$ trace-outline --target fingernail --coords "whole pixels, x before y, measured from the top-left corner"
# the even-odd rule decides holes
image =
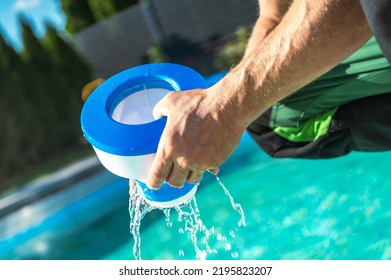
[[[183,184],[178,186],[179,185],[175,185],[169,184],[169,186],[176,188],[180,188],[178,189],[183,188],[184,185]]]
[[[147,183],[148,184],[146,184],[148,188],[153,190],[157,190],[161,188],[162,183],[158,183],[153,185],[151,185]]]
[[[219,171],[220,170],[215,170],[207,169],[208,172],[214,175],[217,175]]]

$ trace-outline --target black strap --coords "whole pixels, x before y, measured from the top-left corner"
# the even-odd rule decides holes
[[[368,22],[371,28],[373,33],[377,40],[385,56],[391,64],[391,0],[360,0],[363,9],[366,16]]]

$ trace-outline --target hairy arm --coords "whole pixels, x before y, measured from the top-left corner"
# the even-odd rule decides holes
[[[260,32],[254,31],[251,38],[248,51],[241,62],[221,80],[209,89],[187,91],[184,93],[172,92],[159,102],[154,110],[155,116],[168,116],[167,125],[162,135],[153,165],[147,183],[151,188],[159,188],[164,180],[178,188],[186,181],[195,183],[200,181],[203,173],[207,169],[217,171],[219,167],[231,154],[237,146],[243,133],[248,125],[274,103],[294,92],[329,70],[357,49],[369,39],[371,33],[358,0],[296,0],[288,8],[279,24],[265,38]]]
[[[279,25],[260,43],[258,48],[253,49],[216,87],[222,93],[221,100],[233,102],[246,110],[241,115],[240,121],[247,125],[274,103],[294,92],[329,70],[340,62],[364,44],[372,35],[358,0],[318,0],[316,1],[294,1]],[[235,95],[229,89],[236,86]],[[252,38],[255,42],[259,39]]]
[[[249,39],[245,53],[245,57],[246,56],[252,53],[255,49],[259,48],[260,44],[274,29],[281,21],[286,13],[293,0],[259,0],[259,4],[260,14],[253,28],[251,37]]]

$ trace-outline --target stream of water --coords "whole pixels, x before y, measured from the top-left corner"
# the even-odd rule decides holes
[[[145,215],[155,209],[163,211],[165,217],[167,228],[172,228],[174,221],[172,212],[175,211],[176,221],[181,224],[178,231],[181,234],[189,233],[190,241],[194,248],[197,259],[202,260],[206,259],[208,255],[214,254],[218,252],[217,248],[212,248],[209,244],[209,240],[213,237],[220,242],[224,242],[224,250],[230,253],[232,258],[235,259],[239,257],[239,253],[233,250],[231,245],[228,241],[227,236],[223,233],[217,232],[213,226],[209,228],[204,224],[197,203],[195,195],[183,204],[172,208],[157,208],[149,204],[144,198],[139,188],[134,188],[130,194],[129,205],[130,227],[130,232],[134,237],[133,253],[136,260],[141,260],[141,239],[140,230],[141,222]],[[216,176],[216,180],[229,200],[233,209],[239,214],[240,218],[237,224],[238,227],[228,232],[230,238],[235,238],[236,234],[240,227],[245,227],[246,225],[244,212],[240,204],[236,203],[231,195],[218,176]],[[184,256],[183,250],[178,251],[179,256]]]

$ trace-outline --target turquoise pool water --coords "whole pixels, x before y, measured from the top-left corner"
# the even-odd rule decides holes
[[[214,227],[216,232],[227,237],[226,242],[211,236],[209,243],[219,251],[207,259],[232,259],[232,252],[238,252],[238,259],[391,259],[391,176],[389,172],[389,161],[391,153],[356,153],[340,158],[325,160],[270,159],[245,134],[239,147],[221,169],[220,178],[231,193],[236,202],[242,205],[248,226],[237,229],[238,213],[233,210],[227,198],[212,175],[206,175],[196,195],[201,218],[208,228]],[[66,206],[35,222],[27,228],[0,238],[0,259],[133,259],[132,249],[133,239],[129,232],[128,199],[127,181],[103,171],[98,174],[79,183],[75,187],[80,190],[89,184],[102,185],[97,189]],[[195,252],[188,235],[179,233],[180,224],[174,221],[173,226],[169,228],[161,211],[153,210],[141,223],[141,258],[146,259],[195,259]],[[228,242],[232,248],[229,252],[225,248]],[[230,234],[231,230],[236,235],[233,239]]]
[[[235,228],[240,216],[230,207],[227,197],[211,177],[201,184],[202,189],[197,193],[196,197],[204,224],[209,227],[214,226],[216,231],[228,236],[227,243],[212,239],[211,245],[218,249],[218,254],[210,255],[208,259],[232,259],[230,252],[237,251],[240,259],[391,259],[391,182],[388,165],[390,153],[374,154],[354,154],[338,159],[311,161],[271,159],[264,155],[246,136],[243,140],[241,146],[223,168],[220,177],[236,201],[242,205],[248,226],[235,231],[235,238],[230,238],[228,232]],[[147,259],[194,259],[194,251],[188,236],[179,234],[175,227],[168,229],[163,218],[146,227],[142,232],[142,258]],[[129,258],[132,244],[131,240],[104,257],[108,259]],[[225,251],[224,246],[229,242],[232,246],[232,251]],[[185,252],[182,258],[178,253],[181,249]]]

